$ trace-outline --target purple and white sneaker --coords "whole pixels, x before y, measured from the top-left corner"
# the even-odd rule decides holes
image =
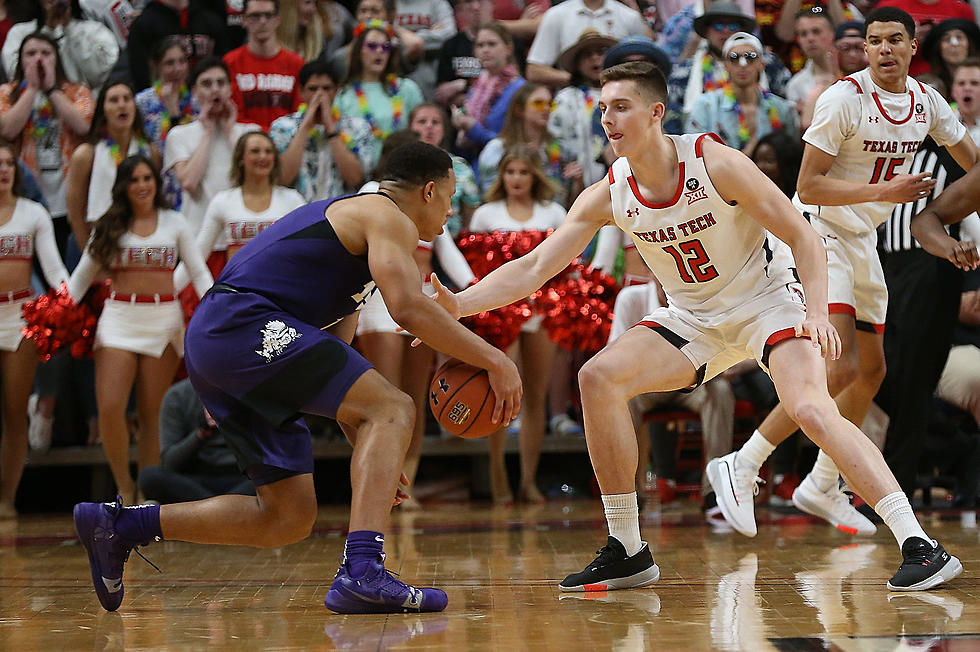
[[[131,551],[146,543],[124,540],[117,535],[115,528],[116,521],[123,508],[122,496],[117,496],[115,503],[80,503],[75,505],[73,513],[76,532],[88,554],[93,584],[100,602],[105,610],[114,611],[118,609],[124,598],[123,571]]]
[[[347,562],[341,565],[324,600],[325,607],[337,613],[346,614],[379,613],[430,612],[443,611],[448,604],[448,596],[443,590],[432,588],[418,588],[407,584],[395,578],[384,566],[384,559],[383,555],[370,564],[362,578],[354,579],[350,574]]]

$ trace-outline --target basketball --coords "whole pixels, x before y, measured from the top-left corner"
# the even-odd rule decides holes
[[[453,358],[437,370],[430,385],[430,407],[437,420],[446,431],[454,435],[465,438],[480,438],[488,435],[501,427],[500,423],[494,424],[491,420],[495,398],[491,389],[486,370],[469,365]]]

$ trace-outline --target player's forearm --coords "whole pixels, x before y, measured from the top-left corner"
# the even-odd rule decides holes
[[[809,177],[800,177],[797,188],[800,199],[803,203],[808,204],[826,206],[841,206],[869,202],[881,201],[880,193],[881,189],[874,184],[856,183],[828,177],[824,175],[817,174]]]
[[[389,306],[392,317],[397,323],[428,346],[436,350],[474,366],[490,370],[498,369],[502,359],[507,359],[501,352],[454,320],[447,311],[435,302],[420,294],[415,298],[407,299],[404,304],[393,309]]]
[[[792,250],[806,300],[808,316],[828,316],[828,286],[827,255],[819,237],[812,228],[807,227],[799,230],[788,244]]]
[[[529,255],[506,264],[495,270],[479,282],[456,295],[461,311],[461,316],[467,316],[501,307],[528,296],[539,288],[546,279],[551,278],[554,274],[542,277],[537,274],[530,263]]]

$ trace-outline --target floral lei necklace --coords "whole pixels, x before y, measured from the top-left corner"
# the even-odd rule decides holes
[[[126,157],[127,153],[122,152],[120,147],[107,133],[103,139],[109,150],[111,156],[117,168]],[[140,138],[134,134],[133,136],[136,140],[138,152],[145,155],[149,152],[149,148],[148,144],[144,139]]]
[[[727,82],[726,75],[722,74],[719,79],[715,79],[715,71],[716,69],[714,57],[709,53],[704,53],[701,66],[704,92],[706,92],[724,87]]]
[[[735,97],[731,84],[726,84],[724,87],[725,96],[733,102],[733,111],[735,112],[738,122],[738,135],[740,148],[751,140],[747,117]],[[772,94],[766,90],[759,89],[761,96],[760,108],[764,108],[767,113],[769,121],[773,131],[778,131],[782,129],[782,124],[779,118],[778,111],[775,102],[772,101]]]
[[[387,87],[388,93],[391,97],[393,115],[392,120],[392,129],[388,131],[382,130],[377,124],[369,108],[367,98],[359,79],[351,82],[357,100],[360,113],[370,127],[375,138],[382,141],[390,133],[399,129],[402,117],[403,98],[398,94],[399,88],[397,75],[391,74],[386,77],[384,83]]]
[[[182,84],[179,89],[178,102],[178,108],[180,112],[180,117],[176,124],[184,124],[192,120],[194,112],[193,103],[190,96],[190,92],[186,85]],[[162,91],[162,82],[158,80],[153,83],[153,88],[163,107],[160,120],[160,133],[163,138],[174,124],[163,100]]]
[[[53,116],[54,114],[52,105],[48,96],[44,93],[41,105],[37,109],[32,109],[25,127],[25,131],[36,141],[44,136],[50,126],[54,123]],[[27,85],[25,80],[20,83],[20,91],[23,92]]]

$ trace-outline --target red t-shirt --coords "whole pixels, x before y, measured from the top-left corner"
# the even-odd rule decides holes
[[[234,101],[238,108],[238,121],[258,124],[267,130],[275,119],[294,112],[300,104],[298,74],[305,61],[301,56],[285,48],[281,48],[277,54],[270,58],[260,58],[252,54],[246,45],[229,52],[222,58],[230,69]]]
[[[882,0],[878,3],[878,7],[887,6],[899,8],[910,14],[918,25],[925,23],[937,24],[951,18],[962,18],[975,22],[975,15],[970,5],[959,0],[941,0],[931,3],[926,3],[919,0]],[[912,59],[909,75],[913,76],[930,71],[930,65],[925,61],[922,51],[922,43],[919,42],[919,51]]]
[[[533,4],[539,5],[542,10],[542,13],[552,6],[551,0],[494,0],[492,16],[494,20],[515,20],[520,19],[523,12],[528,5]]]
[[[0,20],[0,48],[4,43],[7,35],[14,23],[9,17],[5,17],[4,19]]]

